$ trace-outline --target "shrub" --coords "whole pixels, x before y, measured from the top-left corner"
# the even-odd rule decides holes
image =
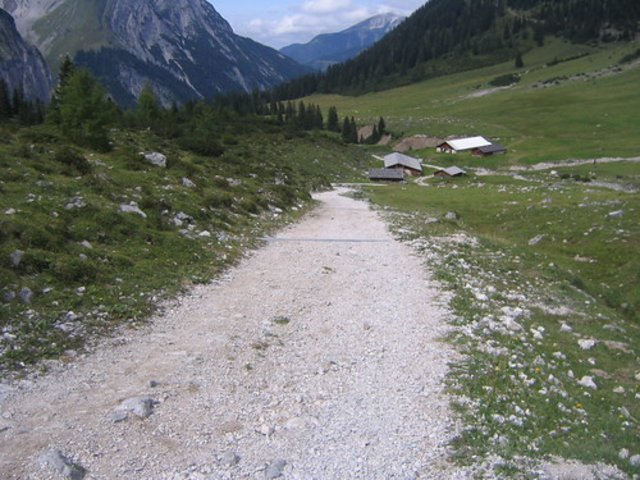
[[[72,148],[68,147],[62,147],[57,149],[54,155],[54,160],[68,167],[67,174],[74,175],[77,173],[84,175],[91,173],[93,169],[93,167],[87,159]]]
[[[490,81],[488,85],[496,87],[509,86],[518,83],[520,80],[520,76],[516,74],[511,73],[499,76]]]
[[[97,265],[89,259],[85,260],[78,258],[61,258],[53,265],[53,274],[61,281],[68,283],[76,283],[91,282],[96,280],[98,273]]]

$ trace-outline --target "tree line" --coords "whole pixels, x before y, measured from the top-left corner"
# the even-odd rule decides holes
[[[266,93],[256,91],[251,94],[232,93],[209,101],[190,101],[180,106],[174,104],[167,108],[161,105],[149,84],[141,90],[134,108],[123,111],[109,96],[106,90],[86,68],[78,68],[67,56],[61,64],[59,76],[48,106],[38,102],[28,102],[18,89],[11,97],[7,91],[6,83],[0,80],[0,121],[16,120],[25,126],[44,122],[56,127],[67,139],[76,144],[101,151],[106,151],[110,149],[109,129],[115,127],[150,129],[163,138],[175,139],[182,147],[199,154],[216,156],[224,153],[224,144],[233,141],[225,132],[225,126],[234,117],[261,118],[266,122],[292,132],[300,131],[323,130],[335,133],[347,143],[377,142],[386,131],[383,118],[373,128],[373,135],[366,139],[360,138],[354,117],[344,117],[341,123],[337,109],[333,106],[329,108],[326,121],[320,105],[298,101],[276,101]]]

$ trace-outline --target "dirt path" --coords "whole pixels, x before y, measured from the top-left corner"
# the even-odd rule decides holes
[[[331,192],[318,195],[323,204],[302,222],[285,230],[216,284],[199,287],[146,330],[115,339],[74,364],[34,382],[0,388],[0,479],[34,479],[57,478],[41,460],[42,452],[55,448],[87,470],[86,479],[222,479],[229,478],[354,479],[461,478],[446,461],[446,443],[454,433],[442,382],[452,353],[440,338],[446,331],[445,297],[431,286],[423,267],[407,247],[394,241],[377,215],[361,203]],[[156,402],[152,415],[144,419],[116,412],[122,400],[147,395]]]

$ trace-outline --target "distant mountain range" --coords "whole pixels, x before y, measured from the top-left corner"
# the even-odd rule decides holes
[[[27,44],[19,33],[12,17],[5,11],[0,8],[0,78],[5,82],[9,96],[17,89],[22,90],[25,97],[30,100],[40,100],[44,102],[48,102],[52,83],[51,74],[43,57],[36,48]]]
[[[405,18],[390,13],[372,17],[341,32],[318,35],[306,44],[293,44],[283,48],[279,51],[302,64],[309,66],[317,70],[325,70],[331,65],[351,59],[372,45],[398,26]]]
[[[157,96],[166,106],[173,101],[182,102],[191,99],[210,98],[221,92],[265,89],[310,71],[277,51],[246,38],[236,35],[226,20],[205,0],[0,0],[0,6],[13,16],[22,35],[41,50],[53,71],[57,70],[64,54],[68,54],[75,63],[90,68],[118,102],[124,105],[132,105],[146,83],[150,82]]]

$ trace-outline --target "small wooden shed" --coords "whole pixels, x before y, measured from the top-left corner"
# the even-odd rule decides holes
[[[488,156],[505,154],[508,151],[505,147],[499,144],[491,144],[491,145],[480,147],[472,150],[472,155],[477,156],[483,157]]]
[[[402,170],[396,169],[390,169],[384,168],[382,169],[371,169],[369,172],[369,180],[374,181],[399,182],[404,181],[404,174]]]
[[[457,177],[466,175],[466,171],[456,166],[449,167],[439,170],[434,173],[434,177],[441,177],[439,178],[448,177]]]
[[[385,169],[394,169],[403,171],[405,174],[413,176],[421,176],[423,171],[421,161],[415,158],[396,152],[384,156],[384,163]]]

